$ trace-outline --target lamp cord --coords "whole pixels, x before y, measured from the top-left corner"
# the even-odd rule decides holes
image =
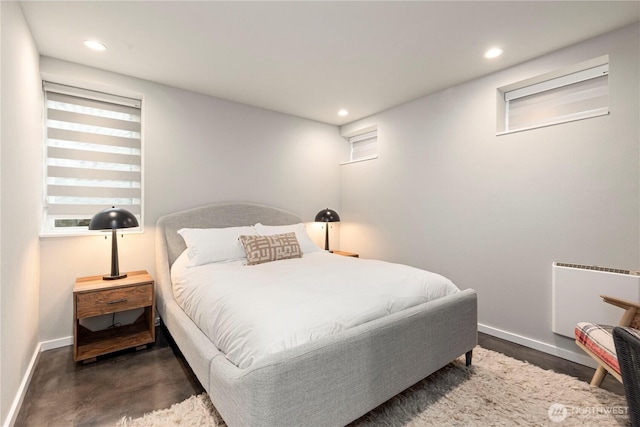
[[[122,326],[121,323],[117,323],[115,322],[115,318],[116,312],[112,313],[112,324],[107,328],[110,329],[119,328]]]

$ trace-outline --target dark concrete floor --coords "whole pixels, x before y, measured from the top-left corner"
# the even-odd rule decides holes
[[[157,328],[155,343],[142,350],[129,350],[98,358],[97,362],[89,364],[74,363],[71,346],[47,351],[42,353],[36,367],[15,425],[19,426],[114,426],[123,416],[138,417],[157,409],[166,408],[204,390],[174,345],[168,339],[162,328]]]
[[[166,408],[204,390],[164,330],[158,327],[156,343],[141,351],[126,351],[99,358],[96,363],[84,365],[72,361],[72,348],[68,347],[47,351],[41,354],[22,406],[17,418],[16,426],[114,426],[123,416],[138,417],[154,410]],[[567,374],[588,382],[595,370],[529,348],[483,334],[479,334],[479,345],[554,371]],[[602,387],[623,396],[624,392],[621,384],[608,375]]]

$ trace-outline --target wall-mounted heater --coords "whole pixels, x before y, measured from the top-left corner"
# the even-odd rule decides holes
[[[602,324],[617,325],[623,313],[622,309],[603,302],[601,294],[607,295],[636,302],[640,301],[640,271],[626,270],[611,268],[554,262],[552,276],[552,332],[575,339],[574,331],[575,325],[579,322],[585,321]]]

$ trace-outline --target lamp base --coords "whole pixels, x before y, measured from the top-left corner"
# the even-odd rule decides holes
[[[103,276],[103,280],[114,280],[121,279],[127,277],[127,273],[122,273],[124,274],[115,275]]]

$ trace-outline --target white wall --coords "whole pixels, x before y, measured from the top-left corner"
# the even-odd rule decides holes
[[[378,126],[379,159],[342,166],[341,247],[370,257],[402,262],[442,273],[463,288],[475,288],[479,295],[479,320],[485,331],[565,356],[564,351],[577,351],[571,340],[553,335],[551,328],[551,262],[559,261],[629,268],[640,268],[639,106],[640,98],[640,26],[634,25],[506,70],[440,92],[342,127],[343,133],[374,124]],[[610,116],[597,118],[496,137],[496,88],[605,54],[610,54]]]
[[[154,226],[159,217],[168,213],[213,202],[244,201],[273,205],[296,213],[305,221],[312,221],[319,210],[331,205],[339,210],[340,172],[338,162],[348,148],[336,127],[206,96],[104,71],[43,57],[40,62],[43,77],[62,83],[75,84],[98,89],[113,89],[125,95],[143,95],[144,179],[144,234],[126,236],[119,241],[120,271],[144,269],[154,273]],[[69,337],[72,333],[72,288],[76,277],[108,273],[110,266],[110,242],[100,237],[41,238],[40,339],[46,341]]]
[[[39,243],[38,239],[42,181],[42,99],[38,69],[39,56],[17,2],[0,2],[1,36],[1,86],[0,188],[0,255],[0,422],[5,423],[14,415],[20,395],[20,388],[38,347],[38,335]]]
[[[17,3],[0,1],[1,37],[1,97],[0,296],[0,416],[6,421],[39,341],[67,341],[72,331],[72,288],[75,277],[109,272],[110,242],[99,237],[39,238],[42,178],[42,100],[39,71],[49,80],[143,96],[144,126],[145,232],[119,241],[121,270],[145,269],[154,272],[154,223],[163,214],[216,201],[250,201],[275,205],[299,214],[306,221],[311,221],[317,211],[327,206],[336,209],[342,217],[340,249],[358,251],[364,256],[398,261],[440,272],[452,278],[462,288],[473,287],[479,291],[480,321],[492,331],[573,350],[570,340],[556,338],[551,332],[551,262],[555,260],[637,268],[640,262],[639,83],[639,29],[637,25],[401,106],[344,127],[342,131],[378,124],[380,159],[339,167],[336,163],[347,158],[347,146],[334,127],[49,58],[39,58]],[[499,137],[495,136],[495,88],[604,54],[610,54],[611,116]]]

